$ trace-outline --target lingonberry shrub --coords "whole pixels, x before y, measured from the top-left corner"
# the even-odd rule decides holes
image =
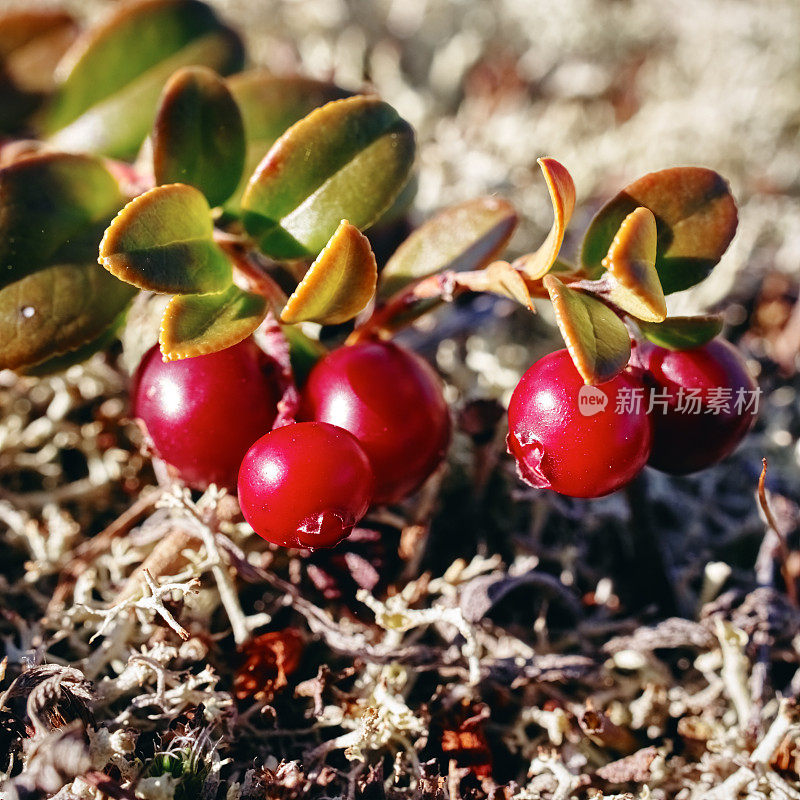
[[[374,479],[368,458],[356,439],[346,431],[333,425],[317,422],[300,422],[280,427],[258,439],[247,452],[242,462],[238,482],[239,501],[246,520],[261,537],[277,545],[313,549],[332,546],[344,539],[367,511],[373,493]]]
[[[319,361],[311,372],[303,392],[301,417],[338,425],[351,432],[359,441],[370,459],[376,480],[374,500],[379,503],[398,501],[418,487],[442,461],[449,443],[451,426],[449,410],[443,395],[440,380],[431,367],[417,355],[394,343],[379,341],[363,341],[336,350]]]
[[[654,431],[652,452],[648,463],[657,469],[673,474],[686,474],[701,470],[721,460],[731,453],[754,423],[757,415],[758,389],[739,352],[727,341],[717,338],[700,347],[681,351],[670,350],[645,341],[635,348],[633,361],[640,367],[650,392],[648,403]]]
[[[0,367],[41,375],[83,360],[113,342],[138,289],[172,296],[162,317],[158,344],[166,366],[151,352],[143,369],[148,374],[202,375],[205,364],[227,363],[252,346],[240,345],[260,329],[280,327],[283,384],[290,360],[301,380],[325,350],[301,324],[340,325],[358,320],[349,343],[323,358],[304,391],[307,416],[343,425],[360,440],[376,474],[375,501],[398,501],[418,486],[441,460],[449,438],[449,417],[436,376],[414,354],[386,341],[414,319],[465,292],[491,292],[531,308],[539,298],[551,300],[575,372],[559,354],[560,374],[576,393],[584,384],[631,389],[631,332],[673,352],[663,364],[692,363],[721,328],[712,317],[668,318],[665,295],[691,287],[709,274],[732,240],[738,219],[727,183],[713,170],[693,167],[655,171],[628,185],[599,211],[584,236],[577,264],[567,262],[560,251],[575,204],[575,187],[567,169],[551,157],[539,160],[555,211],[551,230],[539,248],[509,261],[500,258],[517,224],[516,210],[498,196],[475,198],[435,215],[401,243],[380,270],[364,230],[402,216],[415,152],[414,132],[392,107],[373,95],[354,95],[330,83],[240,70],[245,59],[240,38],[199,0],[135,1],[114,7],[107,21],[79,35],[62,58],[53,91],[28,95],[12,84],[0,86],[0,135],[41,135],[47,143],[11,138],[0,149]],[[646,436],[640,415],[577,417],[564,392],[533,380],[544,368],[537,364],[514,395],[510,444],[533,482],[584,496],[610,492],[640,462]],[[256,368],[250,381],[207,375],[208,393],[188,388],[179,403],[147,398],[142,377],[133,400],[159,452],[191,486],[231,485],[238,454],[270,426],[277,398]],[[704,456],[692,456],[701,438],[685,420],[659,422],[651,463],[666,469],[695,470],[725,454],[748,426],[703,413]],[[25,17],[26,42],[52,29],[53,17],[34,11]],[[564,408],[559,429],[525,410],[547,400]],[[750,385],[733,372],[709,377],[707,389]],[[280,422],[291,421],[294,406],[284,390]],[[316,544],[336,540],[346,525],[330,533],[325,524]],[[298,534],[285,527],[278,538],[296,543]],[[135,42],[136,58],[124,58],[124,48]],[[170,75],[170,64],[189,64]]]
[[[143,423],[155,452],[177,471],[182,480],[192,488],[205,489],[212,483],[235,491],[241,459],[254,441],[271,430],[277,414],[277,406],[281,393],[277,378],[277,365],[250,338],[223,350],[187,359],[165,362],[157,344],[146,353],[134,377],[131,391],[132,413]]]
[[[629,369],[597,386],[586,386],[567,351],[563,348],[540,359],[523,376],[513,393],[508,410],[509,430],[507,441],[509,452],[515,457],[520,477],[534,487],[550,489],[569,496],[587,498],[605,495],[626,485],[646,464],[651,451],[652,425],[645,409],[632,410],[625,408],[628,397],[644,388],[639,376]]]

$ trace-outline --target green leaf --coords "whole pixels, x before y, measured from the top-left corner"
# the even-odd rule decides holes
[[[356,227],[343,219],[341,224],[288,300],[280,315],[283,323],[297,323],[303,321],[312,321],[324,324],[339,324],[351,319],[364,309],[374,295],[377,282],[377,264],[368,239]]]
[[[292,372],[297,386],[302,387],[315,364],[329,352],[319,341],[311,339],[303,333],[300,327],[295,325],[283,325],[281,329],[290,349],[290,359]]]
[[[240,68],[243,60],[242,45],[237,35],[221,23],[210,8],[197,0],[145,0],[118,6],[107,20],[89,30],[73,45],[60,64],[61,83],[40,124],[56,146],[66,149],[78,149],[122,158],[133,155],[149,131],[162,87],[172,73],[184,66],[205,65],[225,75]]]
[[[639,322],[639,327],[643,335],[650,341],[657,345],[672,350],[686,350],[702,346],[717,336],[721,332],[723,325],[722,317],[718,315],[702,315],[691,317],[671,317],[660,323],[653,323]]]
[[[238,208],[250,176],[275,142],[292,125],[317,108],[331,101],[348,97],[351,93],[334,84],[297,76],[276,76],[266,70],[258,69],[239,73],[228,78],[227,84],[240,109],[244,125],[247,148],[246,161],[241,182],[233,195],[226,204],[226,208]]]
[[[470,271],[483,268],[501,253],[515,229],[518,218],[513,206],[502,198],[488,196],[474,199],[440,212],[417,229],[401,244],[389,260],[381,273],[380,295],[386,298],[414,281],[445,270]]]
[[[106,269],[118,278],[140,288],[161,293],[188,294],[224,291],[232,282],[232,267],[226,255],[213,240],[213,224],[209,205],[202,193],[193,187],[181,184],[170,184],[152,189],[137,197],[122,209],[107,229],[100,245],[99,261]]]
[[[11,11],[0,15],[0,132],[16,132],[52,89],[54,84],[53,73],[56,64],[76,34],[77,27],[72,17],[62,10],[44,9]]]
[[[374,222],[400,192],[408,177],[414,157],[414,137],[412,129],[390,106],[374,97],[356,96],[332,102],[314,111],[293,126],[275,143],[250,180],[242,201],[243,219],[248,232],[257,238],[262,251],[276,258],[317,256],[334,233],[341,219],[348,219],[361,230]]]
[[[223,80],[210,69],[203,67],[188,67],[180,70],[172,76],[164,89],[153,130],[152,144],[154,172],[157,184],[180,182],[194,186],[204,193],[211,206],[221,205],[235,190],[241,177],[245,159],[245,142],[242,118],[237,105]]]
[[[543,281],[552,301],[558,326],[563,336],[572,360],[586,384],[595,384],[607,381],[623,370],[630,358],[631,350],[629,334],[624,324],[608,306],[591,296],[569,288],[553,275],[544,276]]]
[[[658,231],[656,266],[665,295],[688,288],[704,279],[718,262],[733,238],[737,225],[737,214],[735,202],[724,179],[712,170],[693,167],[678,167],[648,174],[628,186],[600,210],[591,223],[583,242],[581,257],[582,264],[591,277],[596,277],[603,272],[602,262],[623,220],[639,206],[647,207],[655,216]]]
[[[163,356],[167,360],[176,360],[219,351],[240,342],[252,334],[265,318],[268,310],[268,301],[260,295],[241,290],[232,284],[224,292],[213,294],[176,296],[172,299],[164,312],[159,340]]]
[[[128,307],[117,316],[107,328],[94,339],[74,349],[52,357],[32,366],[18,370],[24,375],[36,377],[42,377],[62,372],[75,365],[80,364],[89,359],[94,354],[109,348],[118,336],[125,323],[128,313]]]
[[[0,169],[0,288],[58,260],[77,258],[81,260],[93,258],[103,225],[124,203],[118,184],[99,160],[90,156],[48,153],[25,158]]]
[[[57,355],[84,345],[99,336],[127,306],[136,292],[133,288],[115,279],[95,263],[55,265],[26,276],[0,291],[0,368],[19,369],[29,367]]]
[[[602,262],[607,271],[608,299],[624,311],[640,320],[658,323],[666,318],[667,311],[666,302],[655,265],[657,246],[657,226],[652,212],[643,207],[639,207],[626,217],[613,241],[606,257]]]

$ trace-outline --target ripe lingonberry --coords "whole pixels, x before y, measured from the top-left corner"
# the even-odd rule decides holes
[[[671,351],[648,342],[638,343],[633,352],[633,363],[641,367],[652,394],[653,447],[648,463],[656,469],[672,474],[686,474],[703,469],[721,460],[731,453],[753,424],[757,414],[757,385],[749,374],[743,359],[735,348],[724,339],[715,339],[700,347],[681,351]]]
[[[442,393],[440,380],[431,367],[417,355],[391,342],[365,341],[335,350],[314,366],[304,390],[301,412],[303,418],[327,422],[348,430],[358,439],[370,459],[376,480],[374,503],[397,502],[422,484],[443,459],[450,439],[451,425],[448,407]]]
[[[277,404],[281,396],[275,362],[262,352],[252,340],[246,340],[222,351],[164,363],[157,344],[145,354],[134,378],[131,396],[134,416],[142,419],[157,454],[176,469],[185,483],[194,489],[205,489],[212,483],[232,491],[236,488],[237,476],[242,457],[255,440],[271,429],[277,414]]]
[[[247,452],[242,462],[238,482],[239,502],[245,518],[257,534],[273,544],[308,548],[332,547],[347,536],[367,511],[372,495],[374,479],[368,458],[355,437],[343,429],[325,423],[303,422],[280,427],[261,437]]]
[[[598,386],[585,386],[566,349],[549,354],[538,361],[522,376],[513,393],[509,407],[508,451],[515,457],[520,477],[532,486],[552,489],[559,493],[575,497],[598,497],[619,489],[631,480],[645,465],[650,451],[652,432],[645,408],[637,408],[634,398],[643,396],[644,388],[638,377],[627,371]]]

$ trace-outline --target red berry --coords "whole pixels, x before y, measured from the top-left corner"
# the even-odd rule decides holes
[[[369,457],[376,479],[374,502],[379,503],[396,502],[420,486],[443,460],[450,439],[451,425],[448,407],[442,393],[440,380],[431,367],[417,355],[393,343],[378,341],[366,341],[350,346],[345,346],[329,354],[313,368],[303,393],[302,418],[327,422],[344,428],[356,436]]]
[[[632,373],[627,371],[598,386],[586,386],[565,349],[550,354],[537,361],[522,377],[514,391],[509,408],[508,450],[515,457],[520,477],[532,486],[546,488],[574,497],[598,497],[617,490],[629,482],[645,465],[650,451],[652,432],[645,406],[637,410],[633,399],[644,395],[643,383]]]
[[[262,436],[248,451],[242,462],[238,483],[239,501],[245,518],[257,534],[273,544],[308,548],[332,547],[346,537],[367,511],[372,495],[374,480],[368,458],[355,437],[340,428],[325,423],[305,422],[287,425]]]
[[[234,491],[242,457],[256,439],[271,429],[277,413],[277,404],[281,395],[277,380],[276,364],[249,339],[222,351],[164,363],[157,345],[146,353],[135,375],[131,395],[134,415],[142,420],[158,455],[177,470],[184,482],[192,488],[205,489],[211,482]]]
[[[645,371],[645,381],[651,384],[652,409],[650,414],[654,431],[653,446],[649,462],[654,468],[673,474],[686,474],[703,469],[721,460],[731,453],[753,424],[757,415],[757,385],[749,374],[743,359],[735,348],[725,340],[715,339],[705,345],[691,350],[672,351],[647,342],[639,344],[634,348],[634,362]]]

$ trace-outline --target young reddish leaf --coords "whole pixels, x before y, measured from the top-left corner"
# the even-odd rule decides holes
[[[514,300],[529,310],[535,312],[534,304],[523,275],[509,264],[503,261],[496,261],[489,265],[485,269],[466,273],[461,273],[454,275],[455,284],[474,292],[488,292]]]
[[[19,369],[29,367],[57,355],[81,346],[98,337],[127,306],[137,290],[117,280],[95,263],[55,265],[26,276],[0,291],[0,368]]]
[[[226,255],[213,240],[213,223],[208,202],[199,190],[185,184],[170,184],[149,190],[126,205],[108,227],[100,245],[99,262],[116,277],[140,288],[162,293],[188,294],[224,291],[232,282],[232,267]]]
[[[172,73],[184,66],[205,65],[225,75],[240,68],[243,60],[242,45],[237,35],[221,23],[210,8],[197,0],[142,0],[116,7],[105,21],[91,28],[74,43],[59,66],[60,85],[42,120],[43,128],[57,146],[67,149],[78,149],[122,158],[133,155],[149,131],[162,87]]]
[[[232,284],[224,292],[212,294],[175,296],[170,302],[163,315],[159,340],[162,353],[166,360],[176,360],[215,352],[234,345],[251,335],[263,321],[268,311],[268,301],[260,295],[244,291]]]
[[[346,220],[342,220],[338,228],[288,300],[280,316],[283,323],[297,323],[303,321],[312,321],[324,324],[337,324],[345,322],[357,315],[367,304],[374,295],[377,281],[377,265],[368,238]]]
[[[317,108],[331,101],[348,97],[351,93],[333,84],[298,76],[275,76],[263,68],[239,73],[228,78],[226,82],[241,112],[244,125],[246,144],[246,159],[241,181],[233,195],[226,203],[226,208],[238,208],[250,176],[275,142],[289,127]]]
[[[315,256],[321,251],[344,217],[361,230],[374,222],[398,194],[407,180],[414,156],[414,137],[412,129],[390,106],[374,97],[356,96],[332,102],[314,111],[294,125],[276,142],[251,178],[242,200],[243,218],[247,231],[257,238],[262,251],[276,258]]]
[[[596,384],[609,380],[624,369],[630,358],[631,350],[629,334],[624,324],[608,306],[591,296],[569,288],[553,275],[546,275],[543,281],[552,301],[558,325],[577,370],[587,384]]]
[[[153,165],[156,182],[160,184],[179,182],[192,185],[202,191],[211,206],[221,205],[235,190],[242,175],[245,158],[245,142],[242,118],[237,104],[224,82],[214,71],[204,67],[188,67],[180,70],[171,77],[163,91],[152,134]]]
[[[99,237],[98,229],[124,202],[117,183],[99,159],[89,156],[54,153],[46,153],[20,159],[0,169],[0,288],[51,263],[64,252],[65,244],[84,258],[91,258]]]
[[[506,245],[516,226],[518,218],[514,208],[502,198],[488,196],[474,199],[438,213],[413,232],[398,248],[381,272],[380,293],[385,299],[411,282],[445,270],[467,271],[481,269],[495,259]]]
[[[722,317],[718,315],[703,315],[691,317],[671,317],[660,323],[638,322],[639,327],[643,335],[650,341],[657,345],[672,350],[686,350],[702,346],[717,336],[721,331],[723,326]]]
[[[574,183],[567,169],[555,159],[541,157],[538,161],[547,183],[554,211],[554,222],[544,242],[536,252],[520,257],[514,262],[513,266],[523,272],[529,279],[538,280],[548,272],[555,262],[561,247],[566,229],[574,209],[576,196]]]
[[[27,117],[40,105],[46,94],[53,89],[53,72],[56,64],[75,36],[77,27],[72,17],[64,11],[43,8],[36,10],[16,10],[0,15],[0,131],[13,132],[19,129]]]
[[[658,234],[656,266],[664,293],[668,294],[691,287],[705,278],[717,263],[733,238],[737,225],[737,214],[735,202],[724,179],[712,170],[694,167],[677,167],[648,174],[628,186],[598,212],[588,229],[582,246],[581,261],[589,276],[596,277],[603,271],[602,262],[623,220],[640,205],[648,208],[655,216]]]
[[[640,320],[659,323],[666,318],[667,311],[666,302],[655,265],[657,238],[656,222],[651,210],[640,206],[629,214],[622,223],[602,264],[610,276],[608,297],[615,305]]]

